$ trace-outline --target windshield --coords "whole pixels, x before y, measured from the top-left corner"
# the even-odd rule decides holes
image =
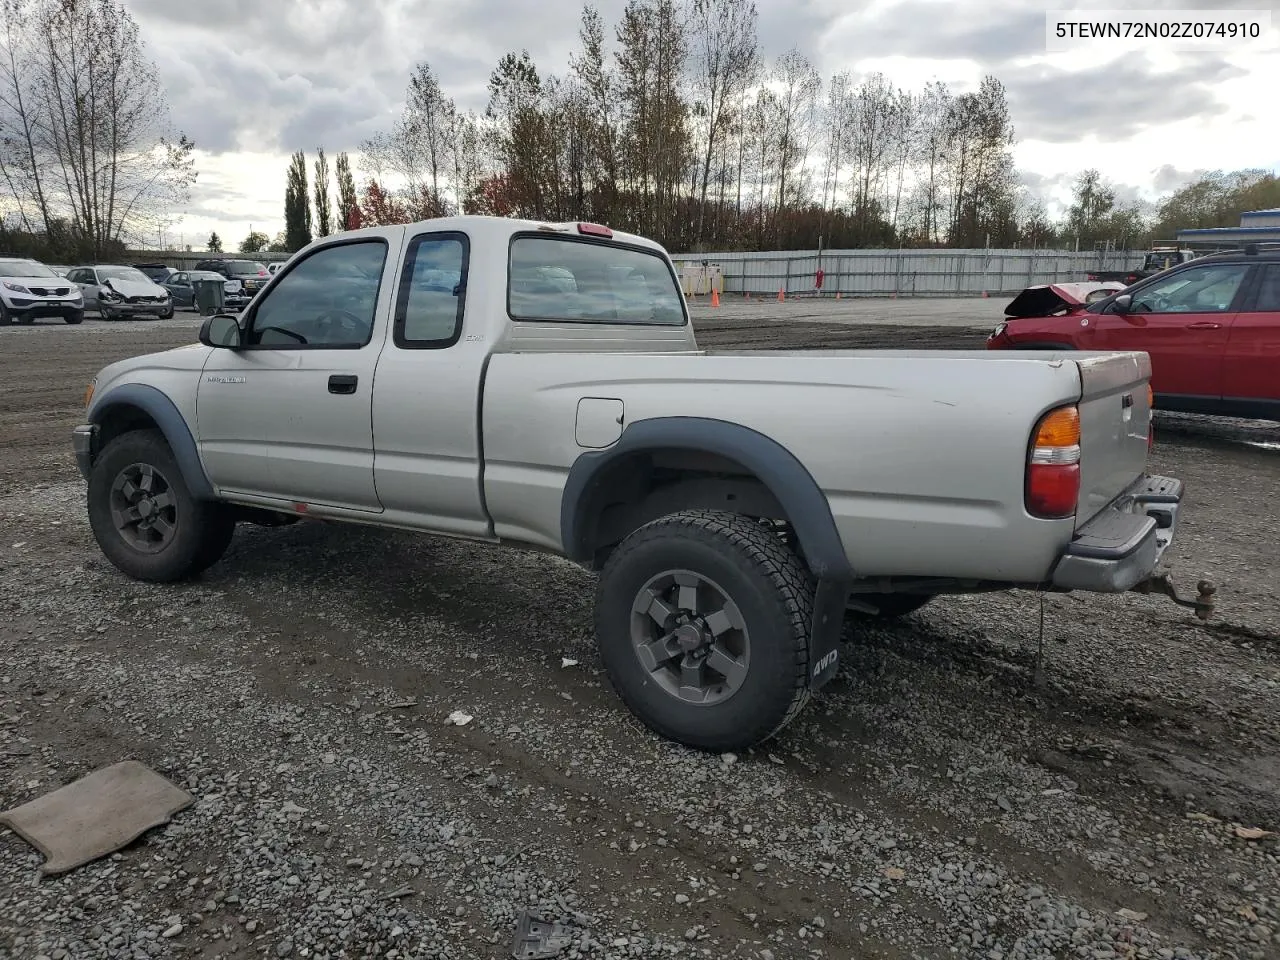
[[[0,261],[0,276],[24,278],[41,278],[58,277],[55,273],[42,264],[32,261]]]
[[[124,281],[141,282],[150,282],[149,278],[135,267],[115,266],[100,266],[95,269],[101,279],[116,279]]]
[[[237,260],[227,261],[228,272],[233,276],[257,276],[266,272],[266,267],[262,264],[257,262]]]

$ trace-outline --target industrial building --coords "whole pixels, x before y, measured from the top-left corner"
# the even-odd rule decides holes
[[[1239,248],[1249,242],[1280,241],[1280,207],[1243,213],[1239,227],[1206,228],[1181,230],[1177,234],[1178,245],[1203,253],[1222,249]]]

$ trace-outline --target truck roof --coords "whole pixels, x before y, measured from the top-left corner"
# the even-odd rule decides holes
[[[440,231],[455,230],[483,238],[488,242],[500,241],[504,235],[508,237],[518,233],[537,231],[587,236],[645,247],[665,252],[661,245],[644,236],[612,229],[604,225],[577,221],[557,222],[482,215],[462,215],[418,221],[404,225],[408,236],[425,230]],[[345,232],[344,236],[356,236],[376,233],[379,227],[368,227]]]

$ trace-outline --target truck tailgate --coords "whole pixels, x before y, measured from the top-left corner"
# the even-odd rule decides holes
[[[1081,485],[1077,508],[1077,526],[1086,522],[1128,488],[1146,470],[1150,413],[1148,386],[1151,373],[1150,359],[1146,353],[1060,354],[1075,361],[1080,373]]]

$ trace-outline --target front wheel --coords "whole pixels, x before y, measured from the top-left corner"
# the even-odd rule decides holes
[[[216,562],[226,550],[234,533],[235,519],[226,505],[194,499],[162,434],[154,429],[127,432],[110,441],[95,461],[88,482],[88,514],[94,536],[107,559],[122,572],[135,579],[154,582],[171,582],[191,578]]]
[[[662,736],[693,748],[717,751],[745,750],[777,734],[797,715],[808,699],[809,630],[812,612],[812,582],[802,564],[773,531],[746,517],[711,511],[687,511],[655,520],[629,535],[612,554],[601,573],[595,604],[595,626],[604,666],[621,699],[642,722]]]
[[[75,311],[65,315],[64,318],[65,323],[72,325],[77,325],[83,323],[84,315],[83,311]]]

